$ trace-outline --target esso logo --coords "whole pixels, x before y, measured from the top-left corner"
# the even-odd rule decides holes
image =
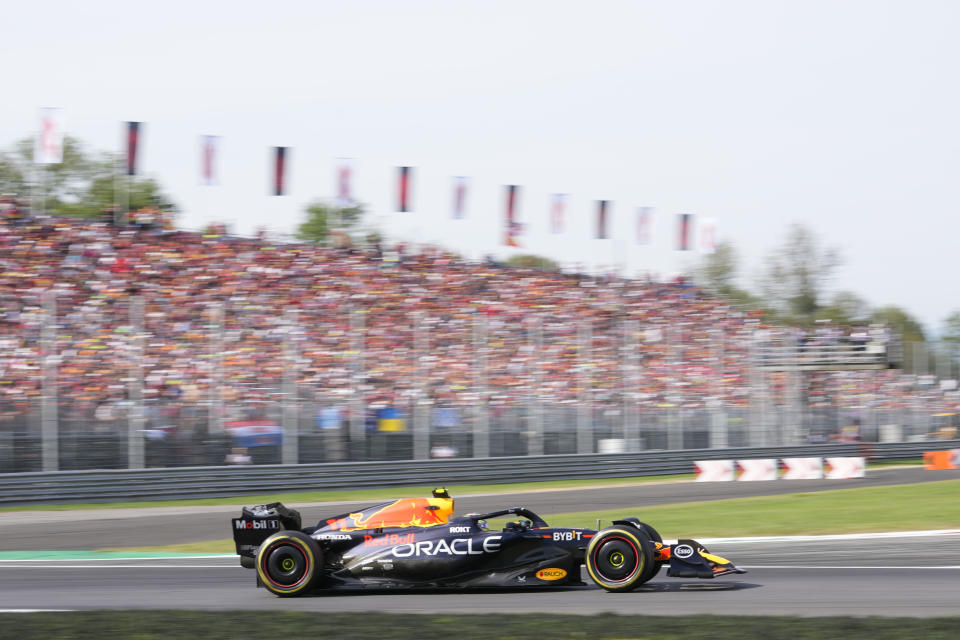
[[[553,581],[562,579],[567,576],[566,570],[559,568],[546,568],[540,570],[535,574],[537,579],[545,581]]]
[[[684,559],[690,558],[694,555],[694,551],[692,547],[688,545],[679,545],[674,547],[672,551],[672,555],[676,556],[677,558]]]

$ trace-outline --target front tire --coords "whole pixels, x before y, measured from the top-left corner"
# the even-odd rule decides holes
[[[656,568],[653,546],[645,533],[631,526],[614,526],[598,532],[591,541],[586,551],[585,562],[590,577],[600,587],[610,592],[631,591],[651,578]]]
[[[322,566],[322,553],[314,540],[302,532],[293,530],[285,530],[272,535],[263,542],[259,549],[256,560],[257,575],[265,588],[276,595],[284,597],[300,595],[310,590],[317,580]]]

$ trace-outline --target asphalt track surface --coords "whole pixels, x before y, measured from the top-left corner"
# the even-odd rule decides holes
[[[612,595],[592,586],[534,591],[507,590],[462,592],[365,591],[280,599],[254,586],[254,572],[239,567],[236,558],[210,558],[0,562],[0,610],[33,609],[169,608],[223,610],[371,611],[441,613],[554,613],[687,614],[702,613],[741,614],[927,616],[960,615],[960,525],[953,531],[937,535],[863,536],[793,540],[715,541],[708,548],[749,570],[748,574],[703,581],[668,579],[662,574],[636,592]],[[126,513],[66,512],[0,513],[1,549],[85,549],[226,538],[230,516],[237,508],[208,508],[141,510]],[[739,483],[680,483],[458,498],[458,512],[479,511],[520,504],[544,513],[574,511],[782,493],[960,478],[960,472],[932,472],[904,468],[869,472],[869,478],[850,481]],[[317,517],[361,505],[341,504],[311,506],[302,510]]]
[[[155,546],[231,538],[230,518],[240,516],[237,506],[203,507],[164,507],[133,509],[103,509],[72,511],[32,511],[0,513],[0,550],[65,550]],[[960,470],[930,472],[918,467],[895,467],[881,470],[870,470],[865,478],[842,480],[695,483],[691,482],[671,482],[572,490],[547,490],[522,493],[459,496],[455,494],[457,513],[488,512],[510,506],[523,506],[541,514],[550,514],[624,508],[624,516],[634,515],[642,518],[642,507],[653,505],[850,488],[903,484],[960,478]],[[368,506],[374,501],[288,504],[302,512],[305,527],[314,524],[323,518]]]
[[[278,610],[346,612],[445,613],[601,613],[675,615],[710,613],[720,614],[828,616],[837,615],[926,617],[960,615],[960,530],[953,533],[933,536],[806,541],[733,542],[710,544],[711,551],[727,556],[749,570],[748,574],[709,580],[680,580],[659,576],[633,593],[611,594],[592,586],[532,591],[509,590],[458,592],[373,591],[325,593],[299,598],[278,598],[254,586],[254,572],[239,567],[235,558],[212,558],[153,560],[1,563],[0,600],[3,609],[131,609]]]

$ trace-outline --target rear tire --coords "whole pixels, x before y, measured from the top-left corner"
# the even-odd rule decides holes
[[[593,581],[602,588],[610,592],[631,591],[651,578],[656,570],[653,545],[645,532],[631,526],[615,526],[599,531],[587,547],[585,561],[588,573]]]
[[[260,545],[256,560],[257,577],[265,588],[276,595],[283,597],[300,595],[310,590],[320,574],[323,558],[317,542],[300,531],[287,530],[271,535]]]

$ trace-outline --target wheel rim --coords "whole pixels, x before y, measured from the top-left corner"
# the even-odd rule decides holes
[[[633,542],[624,537],[616,536],[611,536],[597,545],[593,553],[593,563],[599,576],[603,579],[610,582],[624,582],[635,574],[640,564],[640,555],[639,551]]]
[[[277,587],[288,589],[298,586],[305,578],[309,571],[309,559],[300,547],[289,543],[279,543],[268,550],[264,565],[266,577]]]

